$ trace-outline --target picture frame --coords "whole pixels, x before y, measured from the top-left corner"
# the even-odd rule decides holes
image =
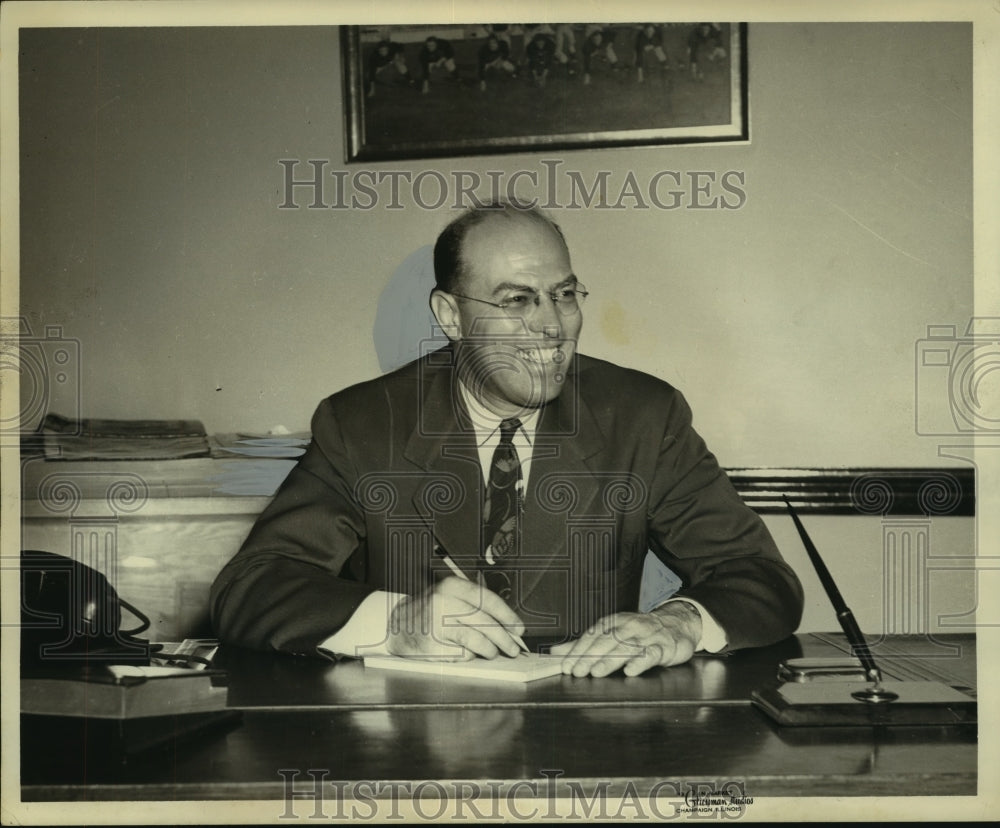
[[[544,24],[341,26],[346,162],[358,162],[591,148],[749,141],[747,26],[743,23],[637,23],[605,24],[568,23]]]

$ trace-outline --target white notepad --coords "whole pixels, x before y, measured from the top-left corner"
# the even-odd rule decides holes
[[[562,657],[532,653],[522,653],[513,658],[502,656],[492,659],[475,658],[469,661],[445,661],[422,658],[408,658],[393,656],[369,656],[364,658],[365,668],[403,671],[433,676],[477,679],[489,681],[524,683],[560,674]]]

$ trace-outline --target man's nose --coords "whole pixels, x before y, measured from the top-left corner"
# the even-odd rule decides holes
[[[535,333],[541,333],[550,338],[561,338],[562,332],[562,318],[557,309],[555,303],[549,295],[541,294],[537,296],[535,309],[529,320],[529,329]]]

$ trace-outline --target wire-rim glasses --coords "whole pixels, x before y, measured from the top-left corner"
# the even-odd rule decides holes
[[[516,318],[526,318],[531,316],[540,305],[542,293],[527,288],[514,291],[499,302],[495,302],[450,291],[449,293],[457,298],[481,303],[500,309],[510,316]],[[586,298],[589,294],[582,284],[574,283],[545,292],[549,297],[559,314],[565,316],[571,316],[579,312]]]

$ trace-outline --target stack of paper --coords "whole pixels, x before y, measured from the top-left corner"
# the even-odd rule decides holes
[[[446,661],[415,657],[411,658],[392,656],[369,656],[364,659],[364,668],[402,671],[433,676],[475,679],[504,682],[528,682],[561,674],[562,657],[535,653],[522,653],[514,658],[501,656],[494,659],[477,658],[467,661]]]
[[[203,424],[196,420],[124,420],[90,419],[73,420],[54,414],[48,414],[42,424],[41,432],[45,458],[56,460],[158,460],[208,456],[210,452],[207,435]]]

